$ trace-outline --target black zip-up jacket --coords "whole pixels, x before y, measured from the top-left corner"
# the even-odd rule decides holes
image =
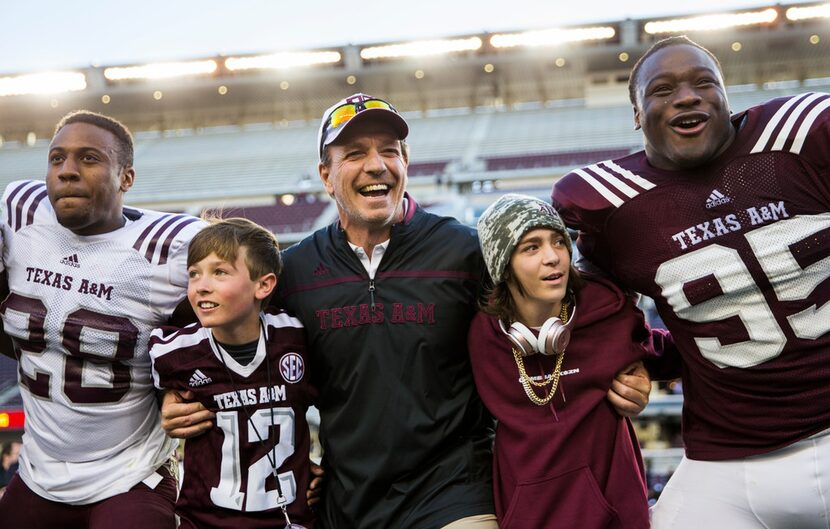
[[[485,269],[475,230],[454,219],[426,213],[407,194],[408,214],[402,223],[392,226],[390,241],[373,281],[357,258],[338,223],[319,230],[284,253],[284,268],[277,291],[282,305],[306,325],[321,418],[321,436],[326,474],[323,504],[318,511],[322,527],[329,529],[433,529],[467,516],[492,513],[491,444],[492,422],[476,393],[466,343],[467,330],[476,311],[476,300]]]

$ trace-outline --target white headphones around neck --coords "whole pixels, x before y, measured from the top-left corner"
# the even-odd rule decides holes
[[[500,319],[499,325],[508,338],[522,356],[528,356],[538,353],[550,356],[562,354],[569,344],[572,326],[576,315],[576,306],[573,304],[573,310],[566,325],[559,317],[551,317],[544,322],[539,331],[538,337],[526,326],[519,322],[513,322],[507,330]]]

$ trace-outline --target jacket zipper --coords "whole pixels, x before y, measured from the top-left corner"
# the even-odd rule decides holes
[[[375,289],[375,282],[373,278],[369,279],[368,291],[369,289],[371,308],[372,312],[374,312],[375,306],[375,301],[374,297]]]

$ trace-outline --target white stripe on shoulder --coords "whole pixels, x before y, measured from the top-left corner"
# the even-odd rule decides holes
[[[655,184],[640,176],[618,165],[611,160],[607,160],[599,163],[615,171],[625,178],[631,181],[646,190],[654,189]]]
[[[578,169],[573,172],[584,180],[600,194],[604,198],[617,208],[623,204],[623,200],[617,196],[607,188],[599,181],[582,169]]]
[[[277,314],[267,313],[263,313],[266,325],[276,328],[288,327],[303,328],[302,323],[296,318],[288,315],[287,313],[282,312]]]
[[[589,169],[615,188],[630,198],[637,196],[638,192],[615,176],[611,174],[597,164],[595,164],[588,167]]]
[[[150,350],[150,356],[154,359],[159,358],[178,349],[194,346],[203,341],[209,339],[209,330],[205,328],[199,328],[197,332],[192,332],[186,333],[178,332],[174,334],[169,338],[162,342],[158,342],[154,343]],[[157,329],[152,332],[155,337],[161,334],[156,334],[159,330]]]
[[[814,93],[802,100],[790,115],[776,138],[776,140],[770,150],[774,151],[778,151],[782,150],[784,145],[789,138],[796,121],[798,120],[805,111],[805,109],[817,99],[823,95],[819,93]]]
[[[761,152],[766,146],[775,129],[787,113],[791,107],[799,101],[810,95],[809,93],[792,97],[778,109],[778,111],[772,116],[758,140],[750,152],[753,153]]]
[[[806,139],[810,129],[820,114],[830,106],[830,97],[827,97],[813,108],[806,117],[797,131],[792,145],[789,151],[798,155]],[[827,94],[823,94],[822,95],[827,96]]]

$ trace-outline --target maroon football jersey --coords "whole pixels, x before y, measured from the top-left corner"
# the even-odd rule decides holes
[[[155,383],[160,389],[191,390],[199,402],[216,414],[216,425],[205,434],[188,440],[185,447],[184,477],[176,512],[195,527],[225,529],[270,529],[284,526],[272,464],[276,465],[280,487],[288,503],[288,511],[293,523],[311,527],[311,514],[305,502],[309,479],[309,432],[305,414],[315,395],[309,379],[304,329],[298,320],[280,312],[262,314],[263,330],[255,357],[250,364],[240,365],[216,343],[210,331],[196,324],[180,329],[156,329],[151,340],[151,354]]]
[[[652,168],[643,152],[573,171],[555,184],[552,199],[568,225],[580,231],[578,247],[585,256],[614,275],[620,283],[654,298],[660,314],[682,352],[684,388],[683,435],[689,458],[716,461],[768,452],[830,427],[830,234],[830,94],[809,94],[769,101],[732,117],[738,134],[730,147],[711,163],[691,170],[669,171]]]

